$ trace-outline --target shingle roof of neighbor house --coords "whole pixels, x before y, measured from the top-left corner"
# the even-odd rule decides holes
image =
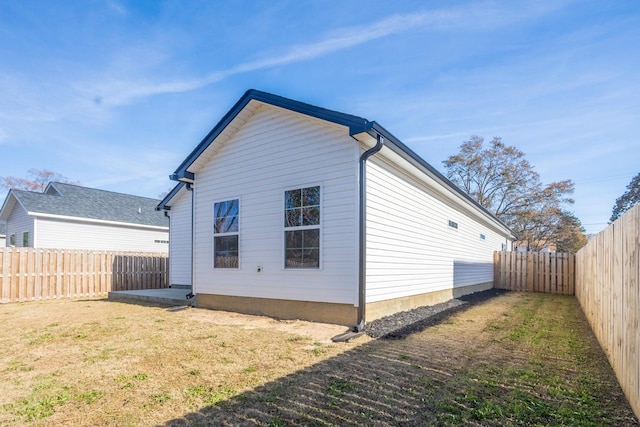
[[[104,221],[162,227],[168,227],[168,220],[163,213],[154,210],[160,200],[113,192],[57,182],[51,182],[43,193],[11,189],[0,212],[0,219],[4,219],[7,202],[12,196],[26,210],[31,213],[36,214],[66,217],[73,217]]]

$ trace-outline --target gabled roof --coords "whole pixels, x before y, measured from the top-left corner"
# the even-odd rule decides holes
[[[214,127],[170,176],[172,180],[190,183],[194,181],[195,175],[190,168],[207,149],[225,130],[244,109],[253,101],[278,107],[347,127],[349,131],[349,135],[362,141],[362,135],[367,134],[372,137],[374,142],[378,135],[384,139],[384,146],[390,149],[396,154],[466,202],[467,205],[480,212],[501,228],[509,233],[511,237],[515,237],[506,225],[466,193],[458,187],[404,144],[392,134],[376,122],[360,117],[327,109],[254,89],[249,89]]]
[[[187,184],[184,182],[179,182],[163,199],[156,207],[155,209],[159,211],[169,211],[171,208],[171,200],[179,194]]]
[[[68,217],[90,220],[132,224],[157,227],[168,227],[168,219],[161,213],[154,209],[160,200],[113,192],[57,182],[51,182],[43,193],[11,189],[0,211],[0,220],[6,221],[15,203],[19,204],[31,215],[37,216]]]
[[[369,131],[373,123],[364,118],[319,107],[250,88],[240,99],[196,147],[192,152],[170,176],[172,180],[183,181],[192,181],[194,177],[189,168],[193,163],[252,100],[275,106],[348,127],[351,135]]]

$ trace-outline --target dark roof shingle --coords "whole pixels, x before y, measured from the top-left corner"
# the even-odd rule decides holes
[[[168,220],[163,213],[155,210],[160,200],[113,192],[57,182],[51,182],[44,193],[16,190],[10,191],[19,203],[29,212],[52,215],[74,217],[151,226],[168,227]]]

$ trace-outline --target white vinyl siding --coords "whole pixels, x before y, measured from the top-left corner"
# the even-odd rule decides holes
[[[367,303],[465,286],[493,282],[493,251],[501,248],[504,238],[467,214],[453,208],[450,203],[442,200],[432,188],[379,159],[371,159],[367,166]],[[451,227],[451,222],[456,223],[458,228]],[[480,234],[485,236],[484,240],[480,238]]]
[[[8,219],[6,231],[7,238],[7,242],[9,242],[9,236],[14,235],[15,237],[15,246],[20,248],[23,244],[23,233],[27,232],[33,245],[34,233],[34,218],[28,215],[26,211],[22,207],[22,206],[16,203]]]
[[[170,238],[169,236],[170,252],[169,257],[170,267],[169,272],[171,285],[191,285],[191,237],[192,233],[191,226],[191,193],[186,190],[181,190],[181,193],[172,200],[171,209],[169,213],[170,221]]]
[[[100,224],[49,218],[36,218],[37,224],[37,248],[54,248],[100,250],[127,251],[154,252],[168,252],[168,231],[152,230],[140,228],[133,226]]]
[[[196,198],[195,265],[194,281],[197,293],[272,298],[293,300],[357,304],[357,162],[359,147],[344,128],[274,107],[263,105],[256,109],[253,116],[243,116],[244,124],[222,144],[215,140],[203,157],[211,159],[195,171],[196,181],[194,189]],[[283,192],[288,189],[322,186],[322,269],[285,269],[283,264],[284,254],[283,229]],[[242,262],[239,269],[213,269],[212,226],[213,202],[239,197],[242,201],[240,217],[242,228],[240,239],[240,255]]]

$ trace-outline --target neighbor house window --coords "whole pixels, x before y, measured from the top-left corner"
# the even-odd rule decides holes
[[[285,191],[284,211],[285,243],[285,268],[320,268],[320,211],[321,203],[319,186]]]
[[[10,241],[10,246],[15,246],[16,242],[16,238],[15,234],[11,234],[10,236],[9,243]]]
[[[23,239],[22,246],[25,247],[29,247],[29,233],[27,232],[23,232]]]
[[[235,199],[214,203],[214,268],[238,268],[239,264],[239,199]]]
[[[455,229],[458,229],[458,223],[451,220],[448,221],[448,226]]]

